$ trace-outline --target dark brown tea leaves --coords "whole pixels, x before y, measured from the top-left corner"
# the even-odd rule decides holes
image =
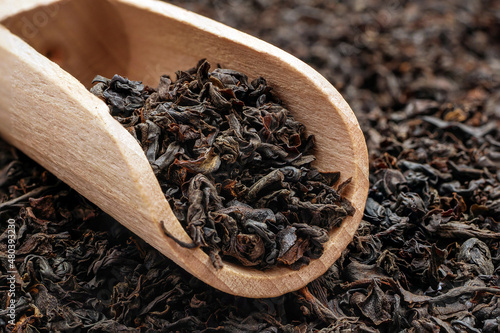
[[[300,0],[232,1],[170,0],[276,44],[314,66],[339,89],[354,110],[364,132],[370,156],[370,189],[363,218],[353,241],[325,274],[299,291],[268,299],[249,299],[225,294],[199,281],[5,142],[0,142],[0,332],[251,332],[274,333],[306,332],[499,333],[500,327],[500,84],[498,61],[500,57],[500,1],[346,1]],[[202,68],[199,73],[179,74],[188,80],[175,81],[163,76],[156,91],[135,82],[114,78],[112,114],[141,142],[157,176],[170,178],[175,185],[163,186],[180,220],[187,221],[189,201],[201,200],[188,214],[194,218],[191,227],[210,246],[213,235],[231,240],[230,233],[242,227],[244,232],[219,250],[236,253],[242,261],[263,262],[273,251],[266,239],[269,231],[274,233],[278,261],[291,266],[313,256],[324,232],[295,222],[276,230],[270,227],[282,223],[283,216],[272,209],[294,191],[305,197],[307,193],[315,193],[323,206],[327,197],[334,201],[335,195],[314,180],[288,187],[279,187],[304,174],[303,167],[314,159],[307,151],[286,165],[274,166],[251,182],[247,173],[223,179],[214,189],[207,173],[189,171],[187,167],[206,171],[215,165],[210,148],[221,159],[216,174],[246,159],[258,164],[263,150],[274,155],[274,164],[290,158],[309,142],[296,127],[291,131],[281,130],[283,122],[296,126],[280,117],[281,107],[258,102],[261,95],[270,96],[263,81],[253,83],[235,71]],[[9,273],[6,221],[13,218],[17,234],[15,272]],[[16,325],[8,325],[8,278],[12,273],[16,281]],[[103,95],[111,80],[98,77],[93,91]],[[321,175],[341,194],[337,172]],[[309,219],[325,213],[316,204],[301,198],[294,206],[308,202],[316,209]],[[269,136],[283,143],[277,151],[267,145]],[[218,209],[219,197],[235,199],[230,205],[221,198],[224,208]],[[165,127],[176,140],[163,141]],[[209,218],[214,222],[216,233],[209,234]],[[240,106],[245,97],[254,101]],[[253,202],[243,204],[248,195]]]
[[[340,193],[349,181],[335,187],[339,174],[322,174],[312,167],[314,137],[306,134],[304,125],[294,120],[289,111],[281,106],[273,95],[265,79],[260,77],[250,82],[246,75],[233,70],[217,68],[210,72],[210,64],[202,59],[195,68],[177,72],[177,78],[174,82],[167,76],[161,76],[157,90],[116,75],[111,79],[95,76],[92,92],[106,101],[112,114],[140,143],[178,220],[184,225],[194,244],[206,250],[216,265],[222,259],[231,258],[246,266],[268,268],[278,264],[298,269],[321,255],[330,230],[340,224],[345,217],[353,215],[355,209]]]

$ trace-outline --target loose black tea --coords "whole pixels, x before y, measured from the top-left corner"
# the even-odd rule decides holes
[[[278,264],[297,269],[323,254],[323,245],[328,239],[328,232],[346,217],[354,214],[354,208],[340,193],[350,180],[333,189],[340,173],[322,174],[310,165],[315,159],[311,152],[314,146],[314,137],[306,134],[304,125],[294,120],[288,111],[277,102],[264,78],[260,77],[250,82],[245,74],[229,69],[217,68],[211,71],[207,60],[201,60],[195,68],[177,72],[177,80],[173,81],[167,76],[162,76],[157,89],[146,87],[139,82],[115,75],[111,80],[97,75],[92,92],[106,101],[112,114],[140,143],[178,220],[184,225],[193,240],[192,244],[181,244],[187,247],[199,246],[207,250],[215,266],[221,268],[221,259],[232,259],[246,266],[268,268]]]
[[[0,332],[263,332],[267,333],[316,332],[369,332],[373,333],[468,332],[497,333],[499,329],[500,305],[500,137],[499,124],[500,80],[498,65],[500,50],[499,1],[351,1],[296,0],[234,1],[171,0],[272,42],[313,65],[339,89],[356,113],[365,134],[370,155],[370,192],[363,219],[353,242],[326,274],[299,291],[269,299],[247,299],[222,293],[192,277],[172,262],[9,145],[0,140]],[[15,264],[15,298],[9,297],[8,219],[13,219],[17,236]],[[10,319],[8,306],[13,298],[16,305],[15,325],[6,325]]]

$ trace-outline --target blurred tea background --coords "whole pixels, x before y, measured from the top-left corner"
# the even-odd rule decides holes
[[[399,111],[416,99],[428,99],[442,102],[463,98],[468,94],[480,97],[489,94],[492,100],[486,108],[498,116],[500,69],[500,1],[443,1],[365,0],[343,1],[313,0],[233,0],[211,1],[191,0],[173,1],[169,2],[209,17],[269,42],[296,56],[316,69],[332,83],[343,95],[361,120],[364,129],[368,131],[370,123],[366,118],[367,113],[373,113],[374,122],[378,112]]]

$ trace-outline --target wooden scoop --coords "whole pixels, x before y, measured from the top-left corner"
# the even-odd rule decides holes
[[[291,55],[265,42],[206,18],[168,4],[151,0],[26,0],[20,1],[0,0],[0,136],[21,150],[190,273],[212,286],[228,293],[256,298],[277,296],[300,288],[321,275],[331,266],[351,240],[362,217],[368,188],[368,162],[365,141],[355,116],[340,94],[317,72]],[[202,58],[207,58],[209,62],[246,73],[251,79],[263,75],[296,119],[306,124],[309,133],[315,134],[317,141],[317,167],[322,171],[340,171],[342,175],[340,182],[352,176],[352,182],[345,193],[356,209],[355,215],[346,219],[339,228],[332,231],[323,256],[296,272],[284,267],[261,271],[225,262],[222,269],[216,270],[204,250],[182,248],[162,232],[161,221],[169,232],[180,240],[189,242],[190,238],[173,214],[142,150],[133,137],[110,116],[106,104],[87,91],[95,74],[111,77],[116,73],[155,87],[163,73],[173,75],[174,70],[191,68]]]

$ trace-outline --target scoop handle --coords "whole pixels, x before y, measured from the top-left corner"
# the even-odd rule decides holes
[[[108,108],[103,102],[93,95],[77,80],[48,59],[37,52],[22,40],[0,25],[0,122],[0,136],[37,162],[141,237],[162,244],[162,252],[169,257],[179,256],[177,246],[164,237],[160,229],[160,220],[171,220],[168,230],[178,238],[188,241],[189,237],[174,217],[148,162],[139,146],[128,132],[110,116]]]

